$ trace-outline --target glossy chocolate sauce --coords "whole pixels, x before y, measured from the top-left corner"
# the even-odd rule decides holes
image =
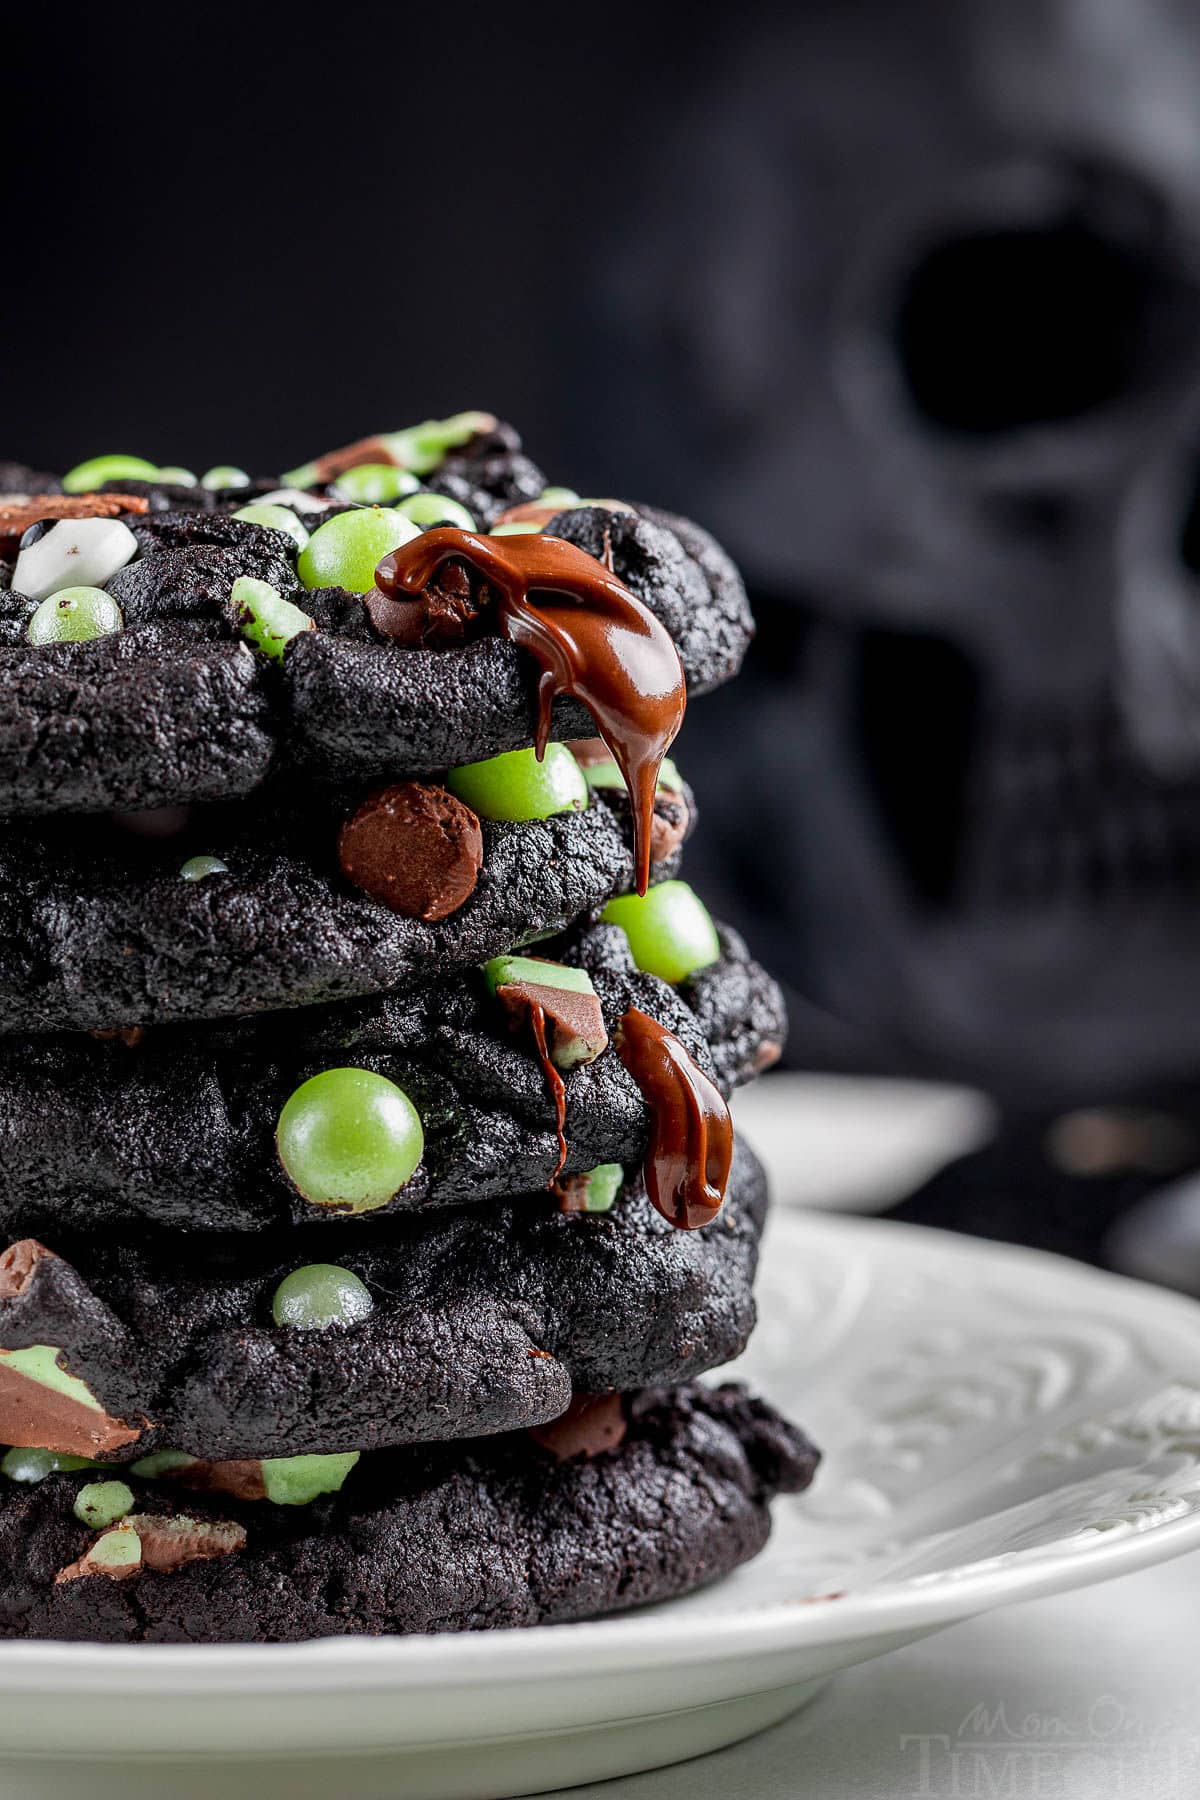
[[[654,614],[602,563],[567,541],[534,534],[492,539],[448,526],[424,533],[385,557],[376,571],[377,592],[408,614],[405,598],[416,600],[446,561],[469,563],[496,591],[499,634],[531,653],[539,665],[537,748],[541,756],[550,737],[552,703],[560,693],[575,696],[585,705],[623,774],[632,800],[638,892],[645,893],[649,877],[651,828],[658,770],[682,723],[686,702],[684,675],[674,643]],[[369,609],[377,629],[388,632],[385,609],[376,604]],[[398,622],[396,635],[404,636],[410,621]]]
[[[651,1143],[643,1171],[647,1192],[654,1206],[671,1224],[681,1229],[696,1229],[712,1222],[724,1200],[733,1152],[733,1124],[723,1097],[671,1032],[637,1008],[629,1008],[622,1017],[617,1036],[617,1051],[653,1113]]]
[[[557,1139],[559,1156],[548,1186],[556,1180],[566,1160],[568,1148],[565,1132],[566,1108],[566,1091],[562,1075],[550,1057],[547,1038],[545,1009],[539,1004],[513,987],[500,986],[496,995],[504,1002],[509,995],[519,995],[520,1002],[527,1014],[537,1053],[555,1110]]]

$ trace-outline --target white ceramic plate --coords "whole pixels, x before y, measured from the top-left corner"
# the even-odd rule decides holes
[[[732,1099],[734,1118],[767,1168],[775,1202],[827,1211],[879,1212],[910,1194],[951,1162],[981,1147],[995,1134],[996,1105],[977,1090],[917,1080],[777,1071],[741,1090]]]
[[[468,1637],[337,1641],[296,1647],[212,1649],[0,1644],[0,1793],[8,1800],[57,1800],[74,1791],[126,1800],[287,1794],[290,1800],[514,1796],[652,1766],[723,1745],[786,1715],[830,1672],[1002,1603],[1103,1580],[1200,1544],[1200,1307],[1181,1298],[1040,1255],[898,1225],[818,1215],[781,1215],[768,1236],[761,1293],[763,1323],[741,1372],[806,1423],[829,1454],[812,1494],[779,1507],[774,1543],[760,1560],[710,1592],[611,1622]]]

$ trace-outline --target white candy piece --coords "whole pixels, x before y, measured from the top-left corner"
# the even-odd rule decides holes
[[[138,554],[138,543],[133,533],[121,520],[91,517],[74,520],[60,520],[30,546],[20,549],[12,578],[12,589],[38,602],[65,588],[77,586],[101,587]]]
[[[284,487],[266,494],[256,497],[256,504],[278,504],[312,513],[326,510],[338,503],[332,500],[316,496],[296,488]]]

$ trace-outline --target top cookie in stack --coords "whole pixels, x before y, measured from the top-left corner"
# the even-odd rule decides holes
[[[245,1546],[247,1526],[221,1515],[194,1540],[174,1519],[164,1477],[248,1502],[294,1503],[339,1488],[361,1452],[534,1430],[542,1459],[613,1458],[613,1481],[655,1481],[700,1431],[692,1484],[712,1483],[711,1403],[681,1389],[656,1402],[631,1396],[688,1381],[745,1345],[765,1191],[754,1159],[734,1145],[724,1096],[777,1057],[784,1027],[778,988],[676,875],[695,802],[668,754],[688,697],[734,674],[753,630],[738,573],[692,523],[638,505],[551,488],[508,426],[473,412],[362,441],[268,481],[225,467],[196,479],[127,457],[100,457],[58,479],[0,464],[0,1230],[14,1240],[0,1259],[0,1437],[16,1480],[47,1479],[38,1503],[0,1511],[20,1553],[75,1558],[10,1601],[16,1633],[138,1636],[154,1608],[67,1598],[59,1590],[148,1568],[157,1579]],[[787,1426],[738,1400],[720,1416],[746,1466],[744,1530],[678,1564],[654,1592],[674,1592],[759,1546],[768,1493],[807,1480],[813,1457]],[[122,1515],[93,1543],[52,1483],[75,1458],[127,1464],[146,1483],[136,1556]],[[534,1452],[468,1450],[476,1497],[513,1478],[543,1494]],[[287,1617],[216,1634],[298,1635],[333,1628],[300,1577],[272,1566],[295,1600]],[[256,1556],[307,1558],[352,1527],[337,1511],[299,1535],[259,1525]],[[361,1492],[376,1527],[395,1517],[398,1488],[435,1479],[414,1464],[378,1466]],[[405,1600],[361,1597],[344,1629],[405,1629],[414,1618]],[[194,1635],[193,1620],[185,1586],[164,1606],[159,1635]],[[520,1591],[532,1618],[603,1609],[604,1599],[539,1601]],[[638,1587],[614,1565],[612,1601]]]

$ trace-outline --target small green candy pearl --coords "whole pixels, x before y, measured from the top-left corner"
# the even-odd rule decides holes
[[[686,882],[672,879],[649,889],[645,895],[627,894],[611,899],[601,911],[603,920],[623,927],[638,968],[673,984],[719,959],[721,952],[716,928],[706,907]]]
[[[281,661],[289,642],[303,632],[315,629],[313,619],[289,601],[285,600],[271,584],[253,577],[239,577],[232,585],[230,599],[239,632],[256,651],[272,660]]]
[[[141,1540],[136,1530],[126,1525],[119,1525],[99,1538],[87,1554],[88,1563],[112,1569],[139,1566],[142,1560]]]
[[[64,476],[62,484],[65,492],[72,495],[90,492],[107,482],[125,479],[153,482],[158,478],[158,468],[144,458],[119,454],[110,454],[89,459],[77,465]]]
[[[201,854],[187,859],[180,868],[179,877],[186,882],[198,882],[211,875],[228,871],[228,865],[216,856]]]
[[[11,1448],[0,1461],[0,1473],[14,1481],[24,1483],[37,1483],[52,1474],[95,1469],[103,1466],[87,1458],[35,1448]]]
[[[525,520],[513,520],[493,526],[488,535],[498,536],[537,535],[543,531],[544,527],[536,522]]]
[[[339,586],[351,592],[367,593],[374,587],[376,567],[385,555],[419,535],[419,527],[399,511],[391,508],[373,507],[339,514],[318,527],[297,560],[297,573],[306,589]]]
[[[336,480],[336,492],[347,500],[362,504],[386,504],[415,493],[420,485],[417,477],[407,469],[402,469],[389,464],[373,463],[359,465],[343,472]]]
[[[336,1454],[312,1454],[286,1458],[262,1459],[261,1469],[266,1498],[278,1505],[306,1505],[321,1495],[339,1491],[360,1458],[359,1452]]]
[[[307,528],[291,509],[279,504],[264,503],[249,505],[234,512],[234,518],[282,531],[293,539],[298,550],[303,550],[309,542],[310,534]]]
[[[234,465],[216,465],[205,472],[200,479],[200,485],[210,491],[246,488],[251,485],[251,476],[244,470]]]
[[[374,1301],[365,1284],[350,1271],[338,1265],[312,1264],[296,1269],[280,1283],[273,1297],[272,1314],[276,1324],[302,1330],[322,1330],[332,1325],[358,1323],[370,1316],[374,1309]]]
[[[542,490],[538,497],[539,504],[556,505],[564,510],[581,505],[580,496],[575,491],[567,487],[559,486],[548,486]]]
[[[603,1213],[611,1210],[619,1194],[624,1181],[624,1171],[622,1165],[614,1162],[594,1167],[585,1178],[587,1183],[585,1210],[590,1213]]]
[[[398,510],[415,523],[423,527],[447,525],[470,531],[476,530],[476,522],[469,510],[453,499],[429,492],[422,492],[400,502]]]
[[[484,819],[508,821],[536,820],[587,807],[589,790],[577,760],[564,744],[550,743],[540,763],[533,749],[516,750],[452,769],[446,777],[446,787]]]
[[[281,1165],[299,1193],[312,1204],[340,1206],[354,1212],[370,1211],[387,1203],[411,1178],[422,1156],[424,1143],[420,1117],[402,1089],[382,1075],[366,1069],[349,1067],[326,1070],[305,1082],[289,1097],[280,1114],[275,1138]]]
[[[88,587],[63,588],[42,600],[30,617],[26,629],[27,641],[36,646],[89,641],[118,632],[123,628],[123,616],[115,601],[101,589]]]
[[[198,478],[194,472],[184,467],[173,465],[167,465],[157,469],[155,478],[158,483],[166,485],[189,487],[198,485]]]
[[[78,1490],[73,1507],[75,1517],[82,1523],[98,1530],[115,1525],[131,1511],[134,1503],[134,1496],[130,1488],[120,1479],[87,1483]]]

